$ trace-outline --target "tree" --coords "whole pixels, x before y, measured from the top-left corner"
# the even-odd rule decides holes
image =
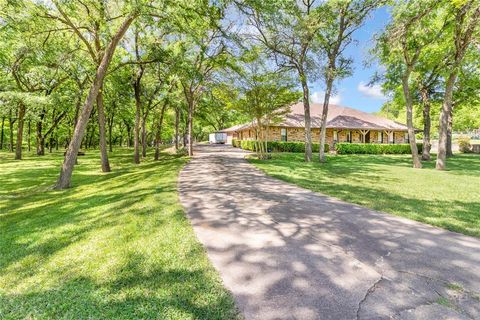
[[[10,127],[10,151],[13,152],[14,143],[13,142],[13,124],[18,121],[17,130],[17,137],[15,147],[15,160],[22,160],[23,137],[25,120],[27,111],[27,107],[38,106],[43,106],[49,102],[46,98],[30,93],[11,91],[0,92],[0,103],[6,105],[10,105],[10,121],[9,119]],[[14,108],[16,115],[15,121],[12,116]]]
[[[305,123],[305,161],[310,162],[312,158],[312,147],[309,82],[309,78],[314,76],[313,72],[316,68],[313,49],[319,46],[315,46],[316,34],[323,25],[318,17],[320,8],[315,5],[315,0],[295,1],[268,1],[247,0],[239,2],[239,6],[243,13],[247,15],[250,24],[256,31],[252,34],[246,34],[255,41],[263,45],[273,57],[277,65],[282,68],[291,69],[297,72],[299,82],[302,87]]]
[[[466,54],[464,62],[458,76],[453,96],[454,105],[453,114],[455,120],[453,123],[453,128],[455,131],[470,132],[476,129],[480,128],[480,66],[478,62],[480,58],[480,52],[473,45]]]
[[[225,45],[222,40],[220,30],[206,30],[203,35],[192,37],[189,46],[190,50],[185,51],[185,55],[180,68],[180,82],[184,95],[187,106],[187,125],[188,147],[188,155],[193,156],[193,123],[197,105],[201,98],[205,90],[205,86],[211,79],[212,74],[216,69],[225,67],[227,64],[228,54],[225,49]]]
[[[383,0],[348,0],[346,1],[326,1],[319,10],[319,20],[323,21],[324,25],[319,29],[318,36],[320,40],[318,44],[320,50],[324,51],[327,58],[327,63],[323,72],[326,86],[321,119],[319,159],[321,163],[326,161],[325,153],[326,129],[329,103],[335,81],[351,74],[351,66],[352,60],[344,57],[344,51],[353,40],[352,35],[357,29],[361,27],[366,19],[374,9],[387,2]]]
[[[62,166],[60,176],[55,187],[57,189],[62,189],[70,187],[71,177],[76,160],[89,118],[98,94],[103,85],[103,81],[117,46],[120,41],[138,14],[134,11],[126,16],[101,55],[100,63],[97,68],[95,76],[87,97],[83,106],[78,120]],[[65,24],[69,26],[72,30],[85,44],[89,51],[92,50],[91,46],[82,34],[77,26],[73,23],[68,15],[62,10],[60,12],[63,18]],[[60,8],[57,2],[55,7]],[[62,19],[55,16],[56,19]]]
[[[418,169],[422,167],[418,154],[418,150],[416,145],[415,130],[413,123],[413,98],[411,84],[411,76],[417,66],[422,54],[426,47],[437,41],[442,34],[447,21],[440,10],[436,10],[439,2],[419,1],[399,1],[394,8],[392,21],[387,27],[385,32],[379,37],[377,52],[383,64],[388,65],[394,65],[401,80],[403,95],[405,106],[409,140],[412,156],[413,167]]]
[[[422,160],[428,161],[431,157],[430,153],[431,149],[431,110],[432,102],[439,99],[435,97],[438,96],[437,89],[441,83],[441,72],[443,64],[438,62],[436,59],[428,59],[429,55],[425,55],[429,61],[421,61],[417,70],[416,90],[420,98],[421,103],[423,106],[422,114],[423,118],[423,135]]]
[[[228,81],[221,81],[227,77],[227,75],[222,75],[218,81],[206,87],[205,96],[200,100],[197,112],[198,120],[204,127],[208,127],[212,131],[217,131],[231,126],[235,124],[248,121],[246,117],[235,108],[235,103],[237,98],[237,90],[232,90],[233,84]]]
[[[452,112],[453,108],[453,93],[458,74],[464,60],[465,55],[475,36],[480,31],[480,2],[474,0],[459,2],[453,2],[450,9],[453,11],[453,22],[449,31],[451,32],[453,41],[451,50],[447,56],[447,64],[450,70],[446,76],[444,97],[441,111],[439,119],[439,134],[438,153],[436,163],[436,169],[440,170],[444,170],[446,166],[448,132],[449,122],[451,123]]]
[[[108,42],[103,41],[112,37],[108,35],[109,30],[108,25],[109,19],[109,14],[107,11],[106,3],[102,1],[94,3],[89,1],[85,2],[80,2],[80,5],[74,7],[74,12],[67,13],[66,9],[73,9],[68,7],[64,8],[58,1],[53,1],[59,15],[47,13],[47,17],[57,20],[71,30],[79,39],[85,47],[97,70],[99,69],[105,55]],[[108,158],[106,136],[106,122],[103,98],[103,76],[99,84],[99,88],[95,98],[98,114],[99,138],[102,168],[102,172],[110,172],[111,170]],[[79,20],[76,24],[74,20]]]
[[[256,150],[259,159],[268,159],[268,137],[269,127],[274,124],[290,111],[290,105],[300,99],[301,95],[299,92],[293,91],[293,86],[290,79],[286,75],[281,72],[270,71],[263,65],[257,61],[253,61],[246,64],[240,76],[239,84],[239,97],[236,103],[236,108],[246,115],[255,125],[257,139]]]

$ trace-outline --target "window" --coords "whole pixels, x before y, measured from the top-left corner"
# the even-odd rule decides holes
[[[334,142],[337,142],[338,140],[338,132],[335,130],[333,133],[333,138]]]
[[[383,143],[383,133],[379,131],[378,134],[378,143]]]
[[[347,142],[351,143],[352,142],[352,138],[351,131],[348,131],[346,132],[347,136]]]
[[[405,132],[405,136],[404,139],[406,143],[409,143],[409,137],[408,132]]]
[[[285,128],[281,128],[281,141],[287,141],[287,129]]]

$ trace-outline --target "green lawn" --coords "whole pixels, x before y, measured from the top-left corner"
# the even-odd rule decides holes
[[[405,217],[469,235],[480,237],[480,155],[457,155],[448,161],[448,171],[441,172],[434,170],[434,161],[424,163],[424,169],[412,169],[410,156],[357,155],[329,156],[326,164],[303,162],[303,154],[284,153],[273,155],[273,159],[262,161],[250,158],[250,161],[271,176],[290,182],[311,190],[319,192],[350,202],[359,204],[367,207]]]
[[[57,176],[62,157],[59,153],[42,157],[28,156],[23,161],[12,161],[13,154],[0,153],[0,319],[231,319],[237,316],[232,298],[223,286],[218,275],[210,264],[202,247],[196,239],[192,229],[178,201],[177,190],[177,175],[187,159],[165,154],[159,163],[148,160],[137,167],[132,165],[132,150],[118,150],[111,157],[112,173],[102,174],[99,169],[99,156],[97,152],[87,151],[87,156],[81,157],[74,173],[73,188],[65,191],[50,190]]]

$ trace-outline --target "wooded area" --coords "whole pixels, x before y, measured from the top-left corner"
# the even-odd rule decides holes
[[[386,105],[393,114],[404,114],[408,127],[414,167],[422,167],[415,143],[415,119],[419,117],[423,127],[423,160],[430,160],[431,127],[438,128],[439,146],[436,169],[446,169],[446,156],[451,152],[451,131],[455,126],[457,109],[462,127],[473,129],[480,124],[474,119],[480,108],[479,32],[480,4],[479,0],[437,1],[429,0],[395,1],[377,0],[321,1],[315,0],[293,1],[224,0],[168,1],[127,0],[117,1],[16,1],[0,0],[0,114],[1,120],[0,149],[8,149],[20,161],[23,151],[35,149],[39,157],[47,151],[66,149],[65,158],[55,188],[69,188],[78,153],[94,148],[100,148],[102,172],[110,172],[109,153],[116,147],[132,147],[132,161],[137,164],[146,157],[148,148],[155,148],[155,159],[159,159],[161,144],[173,144],[177,150],[193,155],[193,142],[205,140],[208,133],[242,121],[256,120],[259,124],[280,109],[299,99],[303,100],[305,111],[305,161],[312,161],[312,143],[310,113],[310,86],[318,80],[325,89],[319,159],[325,162],[325,125],[330,97],[338,88],[339,81],[352,74],[353,57],[346,56],[345,49],[355,44],[354,34],[379,6],[391,6],[392,19],[382,34],[376,36],[372,56],[383,66],[371,83],[380,83],[391,99]],[[265,143],[269,133],[261,133]]]

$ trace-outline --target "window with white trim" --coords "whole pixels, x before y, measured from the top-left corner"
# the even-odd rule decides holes
[[[383,143],[383,133],[380,131],[379,130],[377,138],[378,142],[379,143]]]
[[[338,140],[338,132],[339,131],[335,130],[333,132],[333,138],[334,142],[337,142]]]
[[[287,129],[285,128],[281,128],[281,141],[287,141]]]

